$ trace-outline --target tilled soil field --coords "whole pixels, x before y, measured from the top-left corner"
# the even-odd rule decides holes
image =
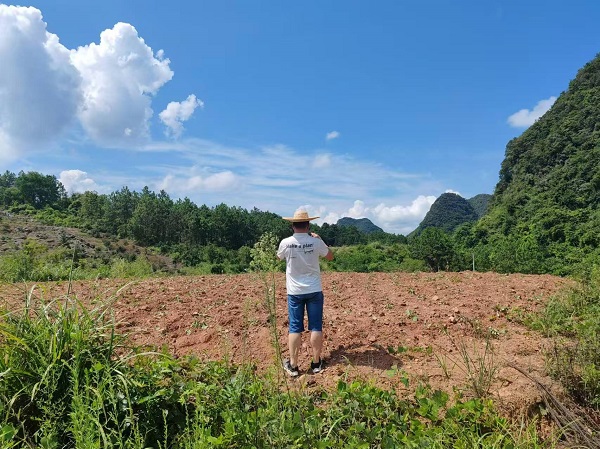
[[[421,381],[450,392],[456,387],[468,395],[474,395],[468,372],[480,370],[482,364],[495,375],[489,391],[508,413],[522,412],[535,406],[541,400],[534,384],[509,365],[516,365],[550,386],[552,382],[544,374],[544,349],[550,345],[543,337],[520,324],[525,315],[541,310],[546,301],[570,281],[547,275],[507,275],[473,272],[445,273],[323,273],[325,299],[324,322],[324,354],[327,369],[317,375],[306,374],[311,360],[307,332],[304,336],[299,367],[306,372],[296,383],[309,388],[331,388],[340,378],[369,380],[385,388],[406,389],[399,377],[408,376],[411,389]],[[252,362],[262,372],[275,365],[276,358],[265,300],[270,284],[254,274],[157,278],[133,281],[121,280],[75,281],[70,291],[86,305],[111,301],[118,330],[129,335],[134,344],[168,348],[176,356],[194,354],[203,359],[227,359],[237,363]],[[284,358],[287,354],[287,312],[284,274],[277,274],[274,279],[277,314],[277,332]],[[26,293],[34,285],[15,284],[0,286],[0,302],[12,309],[23,306]],[[33,296],[47,301],[66,295],[68,284],[64,282],[35,285]]]

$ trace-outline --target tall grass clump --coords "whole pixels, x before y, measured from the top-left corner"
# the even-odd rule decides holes
[[[2,377],[0,388],[1,411],[7,424],[15,429],[19,438],[25,443],[49,447],[61,447],[72,442],[78,429],[72,427],[68,418],[72,414],[77,415],[78,409],[72,406],[83,403],[82,393],[92,402],[102,383],[100,379],[108,375],[117,377],[119,365],[112,357],[120,341],[113,332],[113,328],[104,324],[103,313],[99,311],[87,311],[69,299],[32,305],[30,292],[24,310],[17,312],[4,311],[0,325],[1,344],[0,349],[0,370]]]
[[[561,382],[570,395],[581,404],[600,410],[600,267],[595,267],[577,287],[571,288],[551,298],[540,316],[532,321],[532,327],[553,338],[553,347],[547,353],[547,361],[550,373]]]
[[[173,413],[180,407],[178,402],[169,400],[164,408],[160,403],[169,389],[158,390],[152,381],[158,379],[165,385],[169,384],[167,357],[159,362],[148,362],[148,356],[140,358],[123,346],[124,339],[116,334],[106,307],[88,310],[73,298],[66,298],[33,304],[31,291],[23,310],[17,312],[4,310],[0,324],[0,416],[2,429],[23,447],[65,448],[74,447],[146,447],[142,444],[163,427],[162,410]]]

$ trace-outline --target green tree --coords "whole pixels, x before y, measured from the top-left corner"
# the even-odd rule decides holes
[[[133,216],[134,212],[137,207],[139,199],[139,193],[130,191],[125,185],[121,190],[111,193],[108,197],[105,213],[105,218],[111,233],[120,237],[125,237],[129,236],[129,222]]]
[[[97,232],[108,232],[105,220],[106,211],[108,204],[107,197],[92,191],[87,191],[72,197],[72,203],[73,207],[77,207],[78,212],[78,216],[83,222],[85,227],[89,230]]]
[[[17,176],[13,173],[7,170],[4,174],[0,175],[0,206],[4,207],[8,207],[16,204],[19,200],[19,191],[16,186],[16,182]]]
[[[158,194],[151,192],[146,185],[140,195],[138,204],[129,223],[130,231],[134,239],[141,245],[150,246],[169,243],[169,238],[177,232],[172,228],[171,211],[174,204],[166,192],[162,191]]]
[[[42,209],[47,206],[57,206],[62,199],[66,198],[66,193],[64,187],[54,175],[43,175],[37,172],[31,172],[25,173],[21,171],[15,181],[15,186],[18,191],[20,199],[26,204],[30,205],[37,209]]]
[[[424,230],[421,234],[413,238],[410,243],[411,251],[414,257],[418,259],[424,260],[430,269],[436,271],[449,268],[451,263],[455,256],[455,252],[453,246],[450,236],[440,228],[430,227]]]
[[[546,271],[545,263],[546,253],[544,249],[530,232],[522,235],[512,234],[513,235],[499,237],[492,243],[489,258],[493,269],[498,272],[505,273],[515,272],[532,274],[541,273]]]

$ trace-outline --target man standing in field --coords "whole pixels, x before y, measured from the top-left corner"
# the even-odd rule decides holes
[[[284,361],[284,368],[290,376],[295,377],[299,376],[298,363],[298,355],[301,342],[301,334],[304,330],[304,313],[305,307],[308,317],[308,327],[311,333],[310,338],[313,353],[311,365],[311,371],[316,374],[324,369],[321,354],[323,340],[322,333],[323,307],[324,299],[323,295],[319,262],[319,257],[324,257],[328,260],[333,260],[333,253],[317,234],[309,231],[310,221],[320,217],[310,217],[305,210],[297,210],[292,217],[282,217],[292,223],[294,235],[281,241],[277,253],[278,258],[286,261],[286,283],[289,319],[289,359]]]

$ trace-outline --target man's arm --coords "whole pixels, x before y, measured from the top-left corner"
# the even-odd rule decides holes
[[[281,260],[285,259],[286,255],[285,254],[285,248],[280,242],[280,244],[276,253],[277,258],[280,260]]]
[[[320,239],[327,250],[327,254],[324,256],[323,257],[327,260],[331,261],[334,257],[333,253],[329,247],[324,243],[319,235],[315,233],[310,233],[310,234],[312,237]]]

